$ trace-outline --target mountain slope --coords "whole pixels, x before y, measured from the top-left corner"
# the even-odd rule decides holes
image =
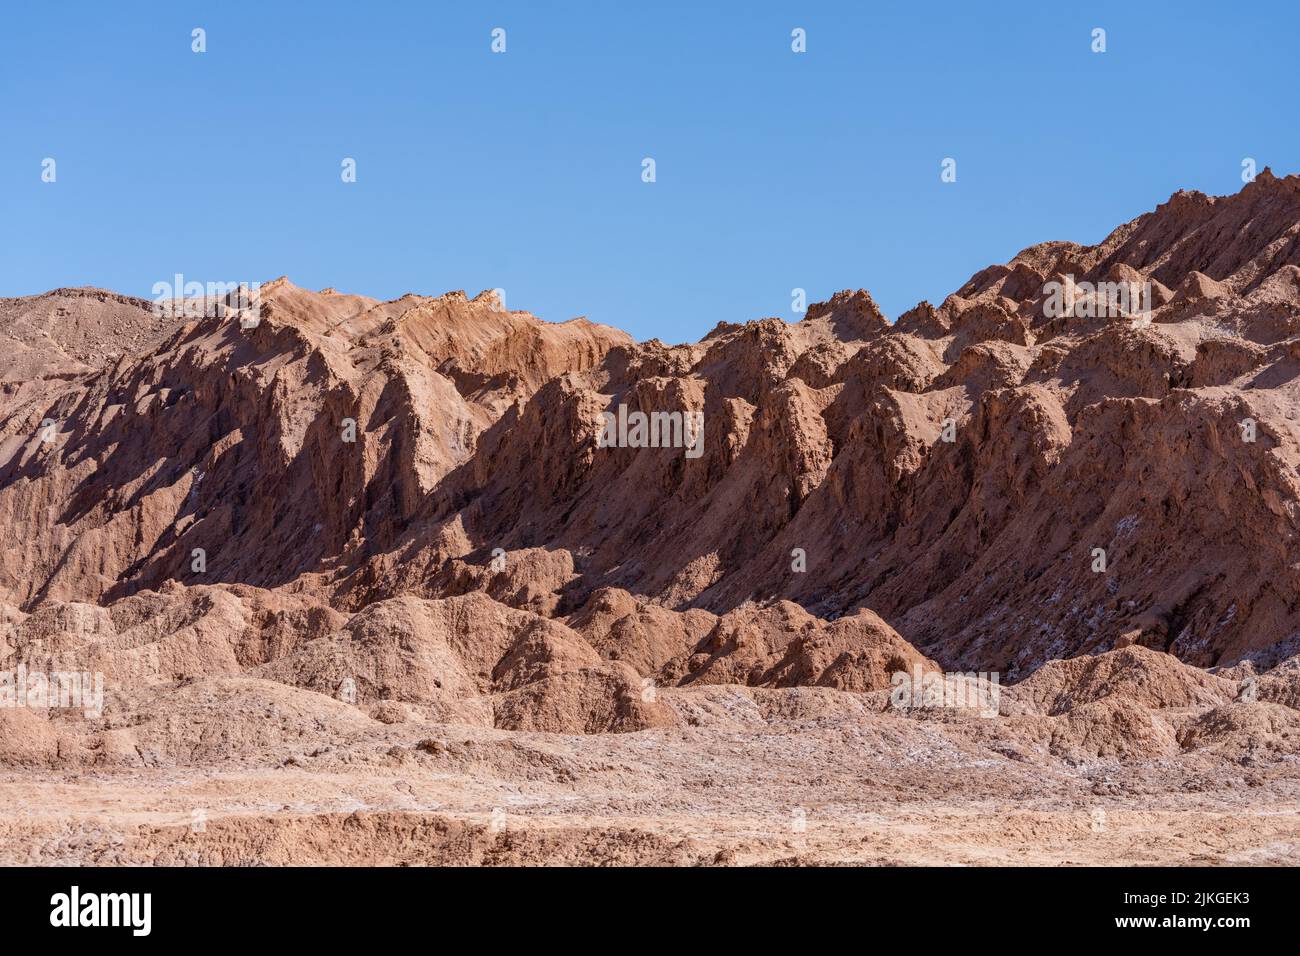
[[[25,615],[60,602],[187,601],[184,593],[274,593],[341,619],[312,638],[338,642],[343,623],[392,600],[453,601],[478,593],[539,629],[563,628],[557,644],[523,644],[525,660],[570,661],[529,669],[531,682],[572,680],[574,659],[587,684],[558,691],[571,706],[613,680],[629,705],[604,717],[528,699],[511,704],[521,726],[546,711],[563,727],[655,722],[631,692],[637,682],[878,685],[890,659],[1026,676],[1049,661],[1139,644],[1203,668],[1249,661],[1266,668],[1299,650],[1297,504],[1300,500],[1300,178],[1265,174],[1231,198],[1180,193],[1093,247],[1047,242],[982,271],[937,307],[922,302],[891,325],[865,291],[839,293],[794,325],[772,318],[718,327],[698,343],[670,346],[581,320],[553,324],[501,307],[493,295],[405,296],[392,302],[299,289],[283,278],[262,287],[262,321],[249,329],[228,317],[159,318],[147,303],[91,289],[0,301],[0,329],[11,355],[0,385],[0,598]],[[605,447],[602,413],[622,407],[629,413],[704,413],[699,456],[682,447]],[[234,641],[236,665],[296,685],[324,687],[323,657],[264,640],[265,621]],[[1086,283],[1150,283],[1150,315],[1112,314]],[[1049,288],[1069,279],[1087,307],[1057,315]],[[470,696],[508,693],[499,675]]]

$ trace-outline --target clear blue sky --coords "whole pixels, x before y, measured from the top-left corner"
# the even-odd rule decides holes
[[[718,322],[790,314],[790,289],[803,286],[812,302],[844,287],[868,287],[891,318],[925,297],[937,302],[977,270],[1047,238],[1091,242],[1182,188],[1237,192],[1243,156],[1282,174],[1300,170],[1296,97],[1300,10],[1296,3],[800,2],[691,3],[103,2],[5,5],[0,30],[0,295],[31,294],[62,285],[96,285],[142,296],[178,271],[196,281],[262,281],[283,273],[307,288],[330,286],[380,297],[504,287],[508,305],[557,321],[584,314],[642,337],[693,341]],[[791,53],[792,28],[806,28],[808,53]],[[1090,52],[1092,28],[1107,29],[1107,53]],[[940,182],[942,158],[957,159],[957,183]],[[192,28],[207,29],[207,53],[191,53]],[[340,181],[342,158],[356,158],[358,182]],[[506,29],[507,53],[490,52],[492,28]],[[57,183],[40,182],[43,158],[56,158]],[[641,182],[641,160],[656,159],[657,183]]]

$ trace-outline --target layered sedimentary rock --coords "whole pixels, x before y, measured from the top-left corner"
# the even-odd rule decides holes
[[[774,318],[718,326],[696,344],[647,343],[582,319],[556,324],[504,307],[493,293],[375,299],[299,289],[283,278],[262,287],[256,324],[221,315],[160,315],[150,302],[99,290],[65,289],[0,304],[0,591],[5,627],[0,669],[102,674],[103,713],[4,707],[1,763],[16,767],[243,765],[302,751],[390,739],[395,727],[461,726],[512,732],[660,732],[754,720],[891,720],[912,735],[934,717],[889,708],[892,675],[996,671],[1005,684],[996,751],[1071,761],[1264,750],[1296,754],[1296,654],[1300,652],[1300,178],[1264,174],[1233,197],[1181,192],[1094,246],[1047,242],[982,271],[938,306],[923,302],[891,323],[864,290],[840,292],[793,324]],[[618,408],[649,423],[651,440],[609,442],[604,415]],[[668,424],[698,413],[704,429],[691,455]]]

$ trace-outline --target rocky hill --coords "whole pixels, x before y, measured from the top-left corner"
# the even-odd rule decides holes
[[[556,324],[504,308],[493,293],[375,299],[299,288],[282,277],[262,287],[256,324],[221,315],[158,314],[151,302],[86,288],[0,302],[0,582],[4,667],[103,673],[107,704],[94,719],[51,709],[3,710],[3,764],[15,767],[225,767],[285,758],[308,743],[386,740],[393,724],[579,734],[677,730],[742,719],[838,719],[846,706],[879,711],[894,674],[982,670],[1016,683],[1002,701],[995,749],[1069,760],[1147,758],[1257,746],[1297,754],[1295,656],[1300,650],[1300,177],[1265,172],[1234,197],[1181,192],[1093,246],[1048,241],[982,271],[937,306],[924,301],[891,323],[864,290],[840,292],[793,324],[774,318],[719,325],[697,344],[647,343],[582,319]],[[640,439],[609,428],[606,413],[651,423]],[[915,716],[889,718],[919,733]]]

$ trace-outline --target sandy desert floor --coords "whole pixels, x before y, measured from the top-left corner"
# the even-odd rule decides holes
[[[884,865],[1293,864],[1300,854],[1300,765],[1295,758],[1240,763],[1185,755],[1132,762],[1047,760],[1022,738],[977,717],[929,719],[874,714],[844,721],[780,719],[758,725],[749,691],[714,689],[711,704],[721,716],[715,726],[594,736],[516,733],[467,726],[400,724],[350,744],[278,758],[275,767],[4,773],[0,786],[0,860],[6,864],[378,864],[382,865],[629,864],[705,865],[836,864]]]

